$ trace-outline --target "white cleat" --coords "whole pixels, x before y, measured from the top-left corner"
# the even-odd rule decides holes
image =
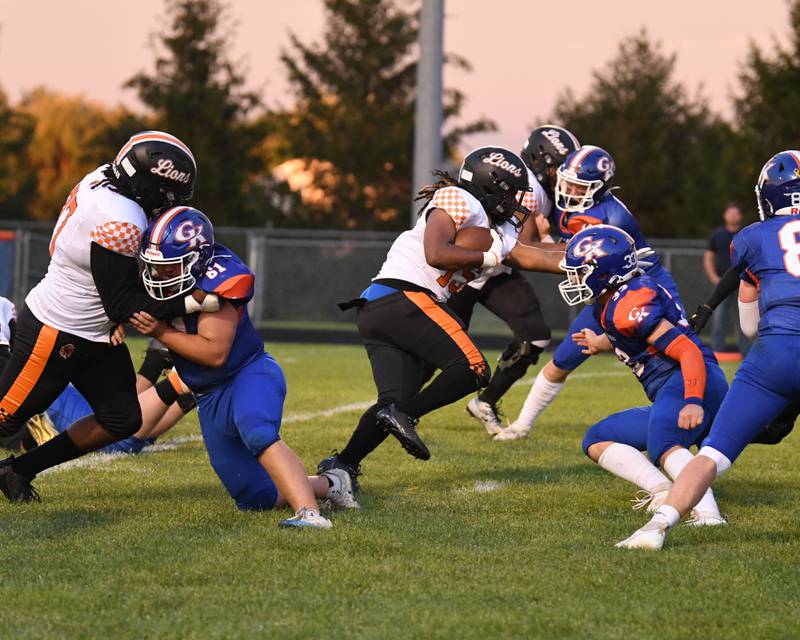
[[[284,528],[296,528],[300,529],[304,528],[331,529],[333,525],[330,520],[321,515],[317,512],[313,510],[301,507],[293,517],[279,521],[279,527]]]
[[[495,435],[501,433],[504,429],[496,410],[490,403],[481,401],[477,396],[469,401],[466,407],[466,411],[480,423],[489,435]]]
[[[653,550],[660,550],[663,546],[665,540],[667,529],[665,525],[650,522],[635,532],[628,538],[616,544],[615,547],[619,548]]]
[[[693,509],[690,516],[685,522],[685,526],[702,527],[726,525],[728,524],[727,520],[718,512],[701,512]]]
[[[669,494],[671,486],[664,489],[651,492],[644,490],[640,490],[631,501],[633,510],[639,510],[646,508],[646,513],[655,513],[664,502]]]
[[[527,438],[532,430],[516,423],[511,423],[508,427],[502,430],[494,436],[493,441],[512,441]]]
[[[328,479],[331,484],[325,497],[335,509],[361,509],[354,496],[352,489],[352,481],[350,475],[344,470],[337,468],[333,468],[323,472],[319,475]]]

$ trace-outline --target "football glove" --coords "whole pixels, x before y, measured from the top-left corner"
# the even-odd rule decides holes
[[[713,309],[706,304],[700,304],[688,320],[689,324],[695,332],[699,334],[707,324],[713,313]]]

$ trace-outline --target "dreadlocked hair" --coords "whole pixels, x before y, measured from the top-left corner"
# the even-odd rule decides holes
[[[445,170],[436,170],[431,174],[435,177],[441,178],[437,182],[425,186],[420,189],[413,201],[424,201],[416,215],[420,215],[430,202],[436,191],[442,188],[450,186],[458,186],[458,180]]]

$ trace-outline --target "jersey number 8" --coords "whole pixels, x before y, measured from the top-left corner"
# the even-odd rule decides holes
[[[800,234],[800,220],[794,220],[783,225],[778,233],[780,246],[784,253],[784,261],[787,272],[795,277],[800,277],[800,240],[797,239]]]

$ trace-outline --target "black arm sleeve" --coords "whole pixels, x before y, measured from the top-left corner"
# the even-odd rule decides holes
[[[733,293],[738,290],[740,280],[737,271],[733,268],[729,268],[722,276],[708,300],[705,304],[713,310],[726,298]]]
[[[16,329],[16,320],[12,318],[9,322],[9,331],[10,335],[9,342],[9,349],[13,349],[15,339]]]
[[[111,320],[117,323],[125,323],[136,311],[144,311],[159,319],[174,318],[185,314],[184,296],[161,302],[153,299],[144,290],[139,282],[138,264],[136,258],[125,256],[107,249],[94,242],[91,245],[91,271],[106,313]]]

